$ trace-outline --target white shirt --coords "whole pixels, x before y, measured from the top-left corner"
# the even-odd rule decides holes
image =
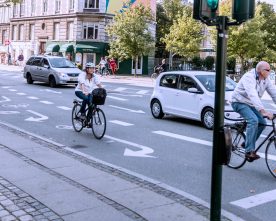
[[[237,85],[232,95],[232,102],[238,102],[247,104],[254,107],[259,111],[259,110],[264,109],[264,107],[261,101],[261,98],[266,90],[276,104],[276,88],[271,82],[267,76],[267,78],[262,80],[258,80],[256,71],[254,69],[249,72],[245,73]]]
[[[101,68],[106,67],[104,66],[108,63],[104,60],[101,60],[100,63],[99,63]]]
[[[75,91],[82,91],[81,84],[85,84],[83,86],[85,91],[84,92],[92,93],[90,92],[92,92],[94,88],[96,88],[99,83],[100,85],[100,81],[98,75],[97,76],[94,72],[92,78],[89,80],[87,77],[86,72],[83,72],[79,75],[78,80],[78,84],[75,89]]]

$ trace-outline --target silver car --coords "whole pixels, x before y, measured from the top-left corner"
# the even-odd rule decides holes
[[[24,78],[26,78],[28,84],[32,84],[35,81],[49,83],[50,87],[56,87],[56,85],[67,84],[76,84],[78,81],[78,76],[82,71],[75,66],[72,62],[63,57],[51,56],[32,56],[27,62],[24,68]]]

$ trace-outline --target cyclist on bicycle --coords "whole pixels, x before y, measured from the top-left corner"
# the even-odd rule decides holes
[[[266,61],[261,61],[257,64],[256,68],[244,74],[237,85],[232,95],[232,104],[233,110],[237,112],[246,120],[247,124],[246,132],[245,149],[246,154],[245,155],[246,159],[251,162],[261,157],[255,153],[255,145],[256,141],[259,137],[264,129],[266,124],[264,117],[265,116],[269,119],[273,119],[273,114],[266,111],[261,101],[261,98],[266,90],[276,104],[276,90],[275,86],[273,86],[268,77],[270,73],[270,66]]]
[[[77,97],[83,100],[82,103],[81,110],[80,108],[81,116],[80,118],[84,120],[85,118],[85,110],[87,103],[89,106],[92,101],[92,91],[95,87],[96,86],[100,88],[102,87],[101,83],[98,76],[95,73],[95,64],[93,63],[87,63],[85,67],[85,72],[81,73],[78,78],[78,84],[75,89],[75,93]]]

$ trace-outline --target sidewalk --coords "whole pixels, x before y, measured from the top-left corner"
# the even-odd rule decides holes
[[[129,220],[150,221],[207,221],[209,216],[209,209],[198,200],[192,199],[189,195],[182,192],[157,181],[133,173],[123,168],[117,167],[93,158],[60,144],[24,131],[0,121],[0,217],[0,221],[20,220],[24,221],[35,220],[98,221],[125,221]],[[223,217],[222,220],[241,220],[228,212],[223,212],[228,218]]]

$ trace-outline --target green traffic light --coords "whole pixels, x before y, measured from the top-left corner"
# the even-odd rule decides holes
[[[208,7],[212,9],[212,10],[216,10],[218,8],[219,0],[207,0],[207,3]]]

